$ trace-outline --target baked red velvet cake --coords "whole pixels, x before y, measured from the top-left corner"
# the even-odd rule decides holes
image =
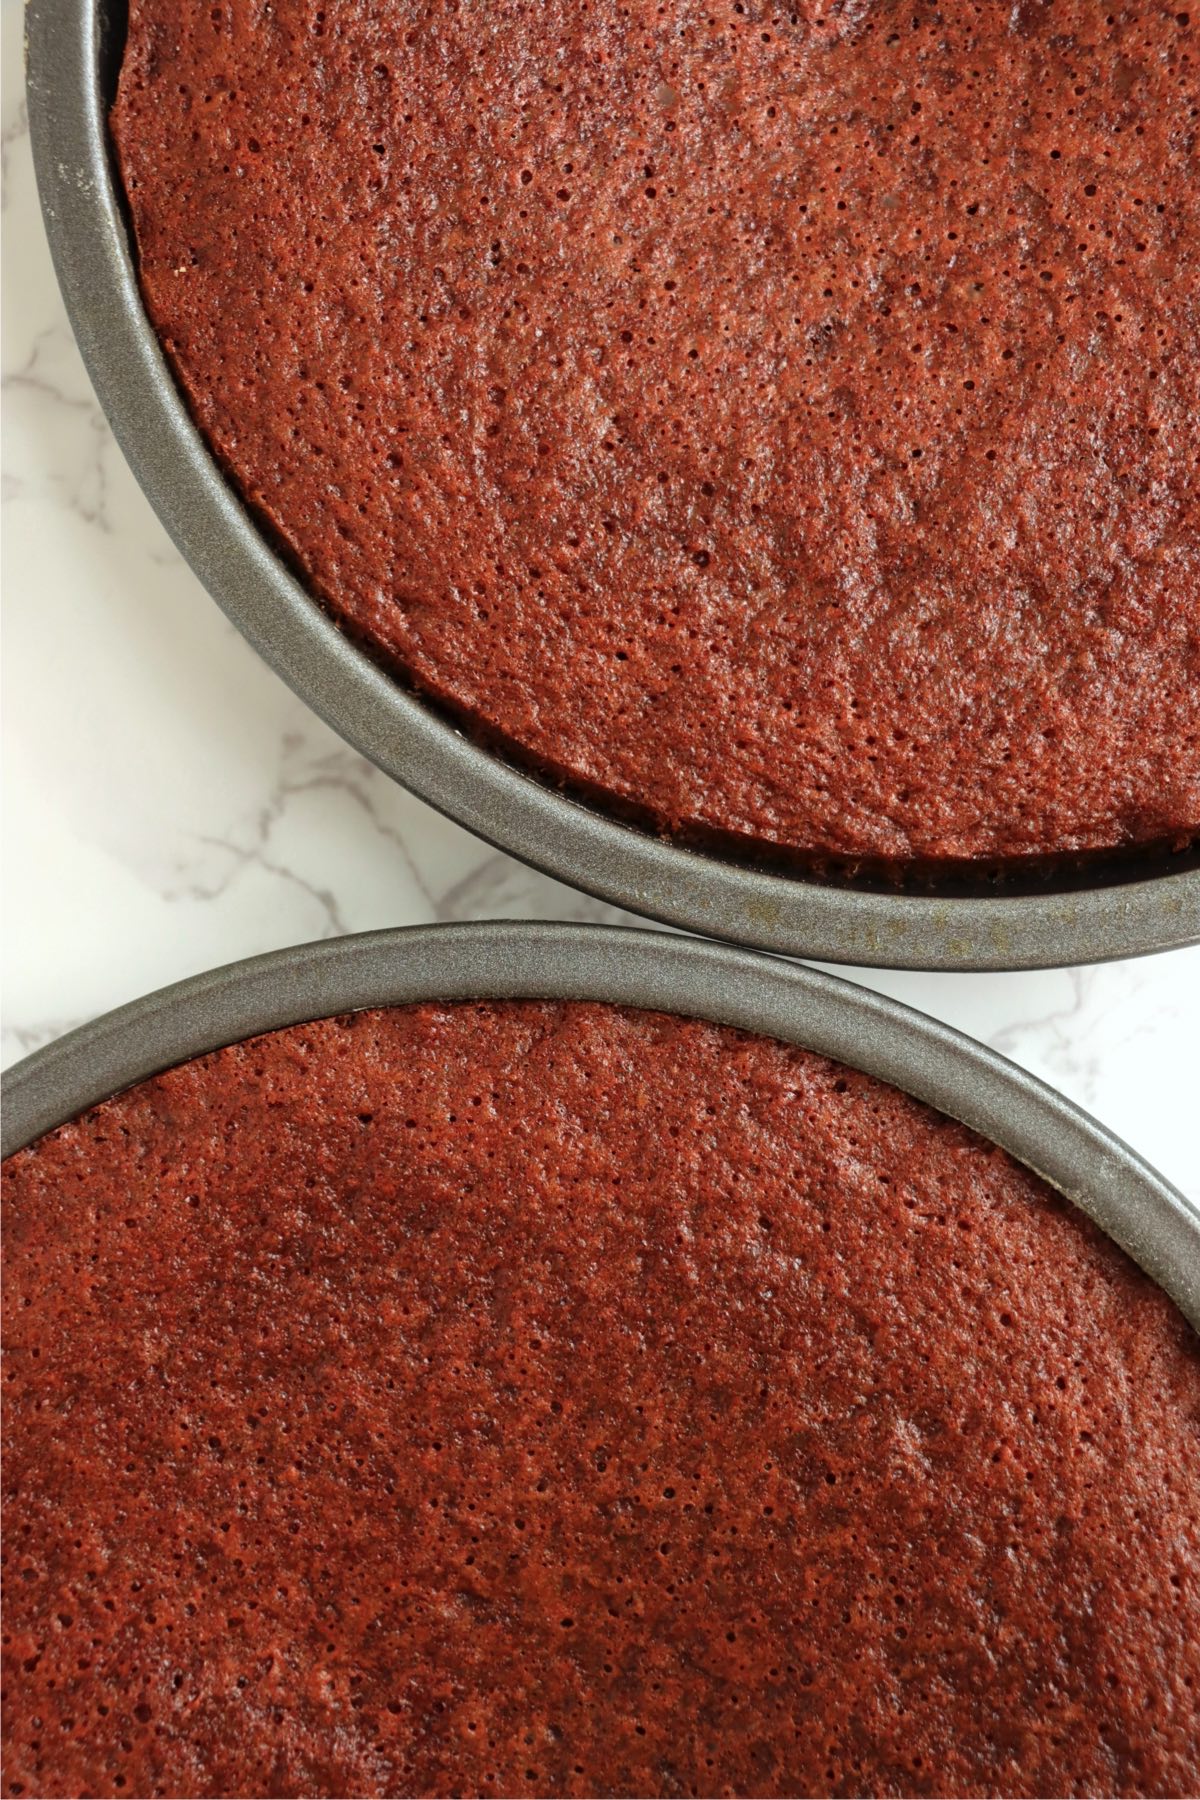
[[[485,5],[346,0],[335,6],[133,0],[113,128],[149,314],[201,429],[237,488],[331,614],[389,669],[544,776],[667,833],[804,868],[868,869],[898,878],[955,865],[1024,868],[1190,843],[1200,832],[1200,520],[1195,451],[1200,399],[1200,13],[1173,0],[801,1],[783,8],[747,0],[491,0]]]
[[[695,1022],[592,1004],[400,1008],[288,1029],[178,1067],[51,1134],[7,1163],[5,1486],[5,1795],[820,1794],[1187,1795],[1200,1791],[1200,1360],[1194,1335],[1166,1298],[1072,1207],[996,1149],[894,1090],[804,1051]]]

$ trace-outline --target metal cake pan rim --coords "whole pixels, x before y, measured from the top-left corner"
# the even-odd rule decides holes
[[[565,882],[650,919],[762,949],[838,963],[925,970],[1030,969],[1135,956],[1200,941],[1200,868],[1061,893],[953,898],[863,891],[753,868],[657,838],[563,794],[478,744],[387,675],[351,643],[274,555],[228,484],[189,417],[141,303],[108,152],[100,69],[102,0],[29,0],[27,89],[35,164],[47,233],[71,323],[98,397],[132,470],[173,540],[209,592],[269,666],[345,740],[405,787],[488,842]]]
[[[3,1150],[6,1156],[137,1081],[218,1047],[291,1024],[392,1004],[516,999],[591,1000],[699,1017],[798,1044],[884,1080],[976,1130],[1039,1174],[1086,1213],[1152,1277],[1200,1330],[1200,1209],[1102,1124],[1036,1077],[974,1040],[910,1007],[837,976],[728,944],[640,928],[514,920],[391,928],[284,948],[200,973],[120,1007],[28,1056],[5,1076]]]

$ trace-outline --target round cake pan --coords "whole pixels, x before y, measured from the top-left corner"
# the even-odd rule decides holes
[[[212,1049],[283,1026],[369,1007],[417,1002],[491,999],[592,1000],[698,1017],[800,1045],[892,1084],[978,1131],[1033,1169],[1090,1216],[1161,1286],[1200,1330],[1200,1210],[1123,1143],[1053,1090],[998,1055],[926,1016],[836,977],[717,943],[648,931],[577,925],[493,922],[405,928],[322,941],[264,955],[191,978],[127,1005],[60,1039],[20,1063],[6,1079],[3,1137],[5,1155],[133,1083]]]
[[[672,844],[564,796],[474,742],[381,670],[343,635],[273,553],[238,501],[193,426],[142,306],[105,125],[123,42],[125,7],[114,0],[31,0],[27,10],[29,111],[37,175],[52,253],[82,354],[118,440],[159,516],[200,579],[262,657],[343,737],[399,782],[491,843],[610,902],[676,926],[785,953],[866,965],[953,970],[1032,968],[1132,956],[1200,940],[1200,869],[1159,865],[1068,891],[957,897],[870,891],[769,872]]]

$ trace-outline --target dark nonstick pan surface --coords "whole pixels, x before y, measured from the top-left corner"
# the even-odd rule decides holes
[[[836,977],[717,943],[647,931],[573,925],[504,922],[400,929],[328,940],[272,953],[202,974],[127,1005],[53,1043],[16,1066],[5,1080],[3,1151],[6,1155],[96,1103],[151,1074],[228,1043],[283,1026],[369,1007],[425,1001],[492,999],[594,1000],[700,1017],[799,1044],[891,1083],[977,1130],[1043,1176],[1121,1245],[1200,1329],[1200,1210],[1104,1127],[1038,1080],[972,1040],[915,1011]]]
[[[483,838],[567,882],[641,914],[698,932],[785,953],[867,965],[946,970],[1017,969],[1123,958],[1200,939],[1200,868],[1159,857],[1097,872],[1090,886],[963,895],[885,892],[794,877],[672,844],[561,794],[473,741],[381,670],[340,632],[273,552],[226,482],[190,420],[141,303],[105,125],[124,32],[124,8],[113,0],[31,0],[27,13],[30,122],[41,197],[55,264],[85,362],[120,444],[161,519],[200,579],[257,651],[342,736],[396,780]]]

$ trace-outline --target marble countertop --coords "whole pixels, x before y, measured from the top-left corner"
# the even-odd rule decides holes
[[[404,923],[504,916],[636,922],[497,853],[408,795],[346,747],[273,676],[229,625],[176,553],[126,467],[91,391],[59,300],[38,213],[21,84],[21,0],[4,0],[4,587],[4,1059],[8,1062],[101,1011],[181,976],[255,952],[332,934]],[[1196,1129],[1200,948],[1131,962],[1032,974],[961,976],[840,970],[979,1037],[1088,1107],[1191,1195],[1200,1199],[1200,1137]]]

